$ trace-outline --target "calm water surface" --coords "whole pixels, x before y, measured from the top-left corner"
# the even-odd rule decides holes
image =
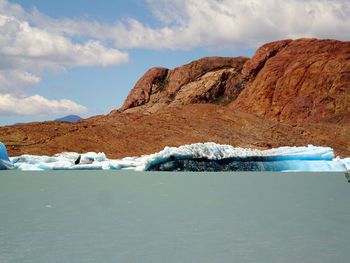
[[[242,262],[343,262],[350,263],[350,186],[343,173],[325,173],[317,174],[283,173],[151,173],[95,171],[19,172],[0,172],[0,262],[40,263],[51,262],[63,263],[80,262],[196,262],[207,263]]]

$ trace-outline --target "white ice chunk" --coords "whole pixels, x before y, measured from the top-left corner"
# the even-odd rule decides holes
[[[95,162],[99,162],[106,161],[107,159],[106,155],[103,153],[87,152],[89,153],[81,154],[81,159],[80,163],[83,164],[90,164]]]
[[[350,158],[346,158],[341,160],[344,164],[349,172],[350,170]]]
[[[179,159],[198,159],[219,160],[231,158],[243,158],[254,157],[261,158],[260,162],[264,162],[263,166],[275,171],[346,171],[350,166],[350,158],[344,159],[334,158],[334,153],[332,149],[328,147],[318,147],[311,145],[299,147],[281,147],[268,150],[261,150],[245,148],[233,147],[229,145],[221,145],[210,142],[206,143],[200,143],[175,147],[166,147],[160,152],[148,155],[144,155],[139,157],[128,157],[117,160],[109,160],[104,153],[100,153],[90,152],[82,154],[68,152],[57,154],[54,156],[46,156],[24,155],[17,157],[9,158],[17,169],[24,170],[44,170],[67,169],[73,170],[80,169],[97,170],[95,169],[110,170],[129,170],[144,171],[155,165],[167,162],[174,158]]]
[[[150,166],[161,163],[170,159],[171,156],[182,159],[189,158],[205,158],[211,160],[218,160],[236,157],[244,158],[245,157],[271,157],[274,161],[281,160],[331,160],[335,157],[332,149],[328,147],[318,147],[311,145],[299,147],[282,147],[265,150],[235,147],[228,145],[221,145],[210,142],[206,143],[200,143],[188,145],[184,145],[179,147],[165,147],[164,150],[154,154],[142,156],[133,160],[137,165],[136,170],[147,170]]]
[[[64,152],[56,154],[55,153],[54,157],[62,158],[72,160],[70,161],[74,162],[79,158],[80,154],[75,152]]]

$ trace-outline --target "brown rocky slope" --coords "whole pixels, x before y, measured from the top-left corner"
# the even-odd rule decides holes
[[[331,40],[302,39],[279,41],[267,44],[259,48],[251,60],[243,57],[233,58],[211,57],[198,60],[173,70],[162,68],[152,68],[138,81],[121,108],[103,116],[97,116],[75,123],[46,122],[23,125],[0,127],[0,141],[5,143],[11,156],[25,153],[50,155],[58,152],[67,151],[85,152],[90,151],[102,151],[113,158],[153,153],[162,149],[166,146],[177,146],[190,143],[211,141],[245,147],[266,148],[289,145],[303,145],[310,144],[333,147],[340,156],[350,156],[350,43]]]
[[[311,121],[322,121],[340,116],[349,115],[350,109],[350,42],[345,42],[330,40],[302,39],[293,41],[289,40],[267,44],[259,48],[254,58],[245,64],[242,73],[252,79],[245,89],[236,100],[232,102],[231,107],[280,121],[291,121],[302,122],[306,120]]]

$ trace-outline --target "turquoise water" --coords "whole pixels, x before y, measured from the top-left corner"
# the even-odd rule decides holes
[[[85,171],[25,172],[0,172],[0,263],[15,262],[55,262],[59,263],[82,262],[230,262],[350,262],[350,186],[343,173],[179,173],[152,173]]]

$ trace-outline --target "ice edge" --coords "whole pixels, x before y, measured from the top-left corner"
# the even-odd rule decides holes
[[[221,170],[230,169],[236,169],[237,163],[254,164],[259,165],[245,166],[247,170],[254,166],[253,170],[270,171],[346,171],[350,169],[350,158],[341,159],[340,157],[335,158],[333,149],[329,147],[321,147],[312,145],[296,147],[282,147],[263,150],[236,147],[208,142],[179,146],[181,147],[166,147],[161,151],[153,154],[136,157],[126,157],[122,159],[108,159],[104,153],[100,153],[90,152],[82,154],[71,152],[65,152],[51,156],[23,155],[21,156],[8,158],[5,146],[0,142],[0,169],[37,170],[133,170],[138,171],[157,170],[178,170],[177,164],[185,165],[191,164],[188,169],[194,169],[196,172],[196,165],[202,165],[202,170],[212,170],[210,165],[215,164],[220,171],[220,164],[225,164]],[[203,166],[203,162],[209,166]]]

